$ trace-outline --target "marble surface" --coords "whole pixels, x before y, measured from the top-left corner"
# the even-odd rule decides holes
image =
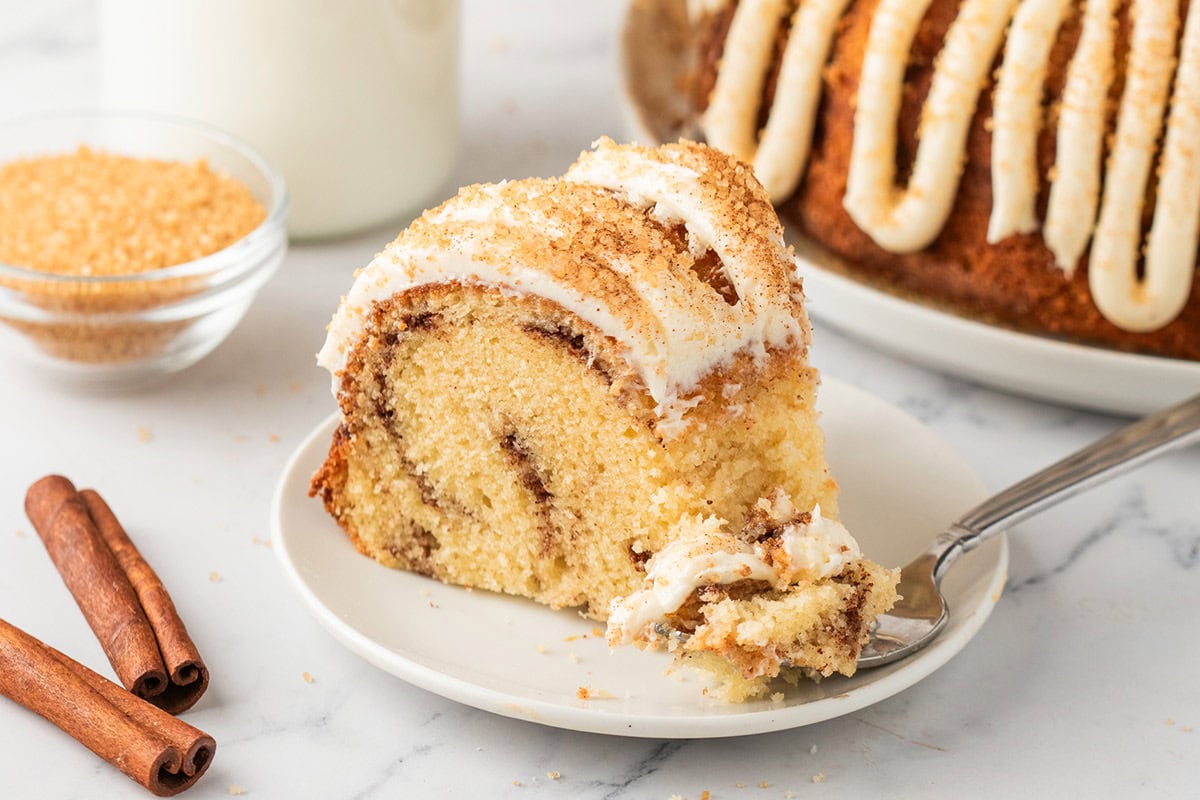
[[[1026,523],[1011,538],[1010,587],[979,636],[943,669],[900,695],[845,717],[793,731],[734,739],[669,741],[617,738],[550,729],[473,710],[404,684],[342,649],[307,615],[286,583],[269,544],[268,509],[274,484],[293,446],[333,408],[326,374],[312,363],[326,322],[356,269],[393,235],[398,225],[334,243],[294,247],[241,326],[207,360],[157,387],[118,395],[84,395],[59,390],[0,360],[3,407],[0,430],[0,615],[107,674],[107,663],[21,511],[24,488],[43,473],[61,472],[104,491],[168,586],[213,671],[212,690],[185,718],[219,740],[216,762],[189,797],[336,798],[442,797],[700,798],[866,797],[1184,797],[1200,792],[1200,630],[1200,515],[1196,503],[1200,451],[1180,452]],[[541,1],[517,4],[469,0],[464,7],[463,143],[452,184],[558,172],[598,134],[621,134],[614,75],[621,4]],[[1121,420],[999,394],[871,351],[818,325],[813,356],[823,371],[884,398],[922,420],[961,451],[991,487],[998,488],[1115,428]],[[94,103],[95,11],[90,2],[0,0],[0,118]],[[51,798],[142,797],[143,791],[41,719],[8,702],[0,702],[0,796]]]

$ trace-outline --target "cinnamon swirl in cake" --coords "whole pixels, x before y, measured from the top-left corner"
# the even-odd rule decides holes
[[[843,268],[991,321],[1088,344],[1200,360],[1200,284],[1196,274],[1200,196],[1200,5],[1179,0],[688,0],[692,115],[707,142],[751,163],[784,215]],[[685,0],[642,0],[639,5],[683,6]]]
[[[602,141],[558,179],[532,179],[469,187],[416,221],[360,272],[333,319],[319,360],[330,372],[343,420],[311,488],[361,551],[385,564],[456,584],[521,595],[555,607],[576,607],[598,620],[643,586],[649,565],[668,562],[671,543],[693,525],[764,531],[758,502],[768,495],[808,516],[814,536],[836,524],[837,498],[814,408],[819,376],[806,358],[810,332],[794,262],[768,198],[746,166],[708,147],[682,143],[649,150]],[[822,578],[850,587],[822,598],[823,620],[843,620],[805,635],[826,638],[842,659],[794,668],[851,670],[871,618],[894,599],[895,574],[885,570],[861,571],[862,559],[844,559],[843,567]],[[802,580],[792,571],[726,588],[727,580],[698,580],[717,594],[779,599]],[[745,677],[756,681],[779,671],[756,662]],[[746,607],[746,617],[771,615],[776,606]],[[707,602],[683,596],[691,611]]]

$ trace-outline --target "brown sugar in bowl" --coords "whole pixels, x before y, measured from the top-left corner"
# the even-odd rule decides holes
[[[188,367],[216,347],[241,320],[257,292],[278,267],[285,253],[287,194],[282,178],[251,148],[223,132],[188,121],[153,116],[102,112],[80,112],[31,118],[0,127],[0,345],[41,372],[82,386],[115,387],[143,382]]]

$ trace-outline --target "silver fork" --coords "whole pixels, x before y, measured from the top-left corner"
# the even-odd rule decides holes
[[[1171,450],[1200,441],[1200,394],[1179,404],[1153,414],[1111,434],[993,496],[956,520],[923,552],[902,568],[898,591],[903,597],[891,611],[877,618],[869,643],[864,646],[857,663],[859,668],[877,667],[905,658],[932,642],[945,626],[950,612],[939,585],[944,575],[958,559],[998,533],[1066,499],[1154,459]]]

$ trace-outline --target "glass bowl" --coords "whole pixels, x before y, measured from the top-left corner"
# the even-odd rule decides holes
[[[106,153],[191,163],[203,158],[211,168],[242,183],[264,207],[267,215],[257,227],[229,246],[199,259],[137,274],[96,276],[56,274],[0,263],[0,348],[44,375],[80,387],[115,388],[148,382],[190,366],[214,349],[238,324],[259,290],[280,265],[286,251],[287,191],[282,177],[248,145],[217,129],[187,120],[123,112],[83,111],[32,117],[0,125],[0,165],[15,159],[74,152],[82,145]]]

